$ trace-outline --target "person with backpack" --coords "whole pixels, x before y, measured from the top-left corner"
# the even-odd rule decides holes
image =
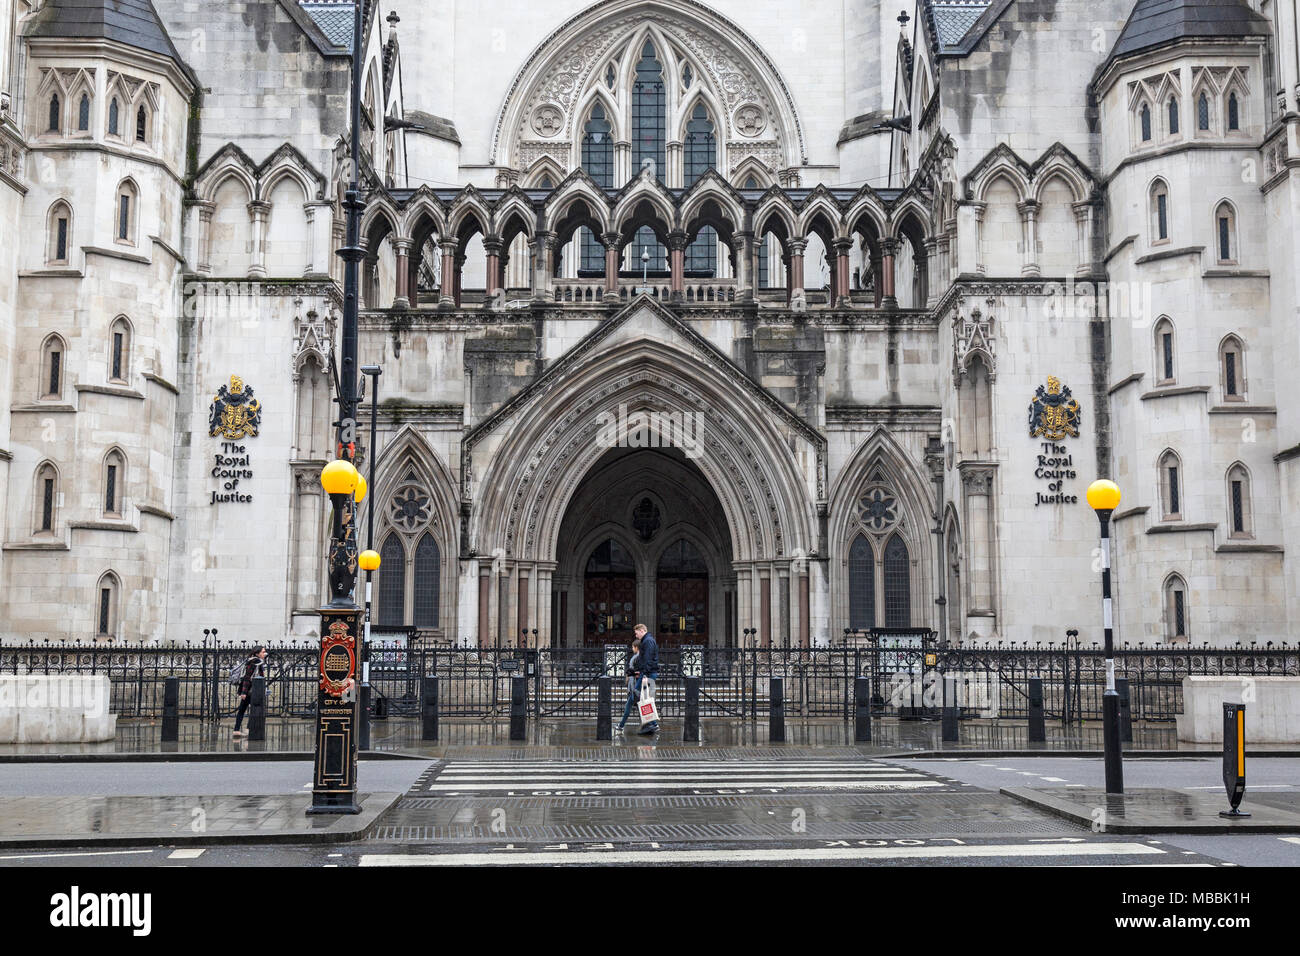
[[[256,676],[265,676],[264,662],[268,652],[264,645],[259,645],[248,659],[242,665],[237,664],[231,669],[230,682],[235,685],[240,696],[240,700],[232,736],[237,737],[247,736],[247,732],[241,730],[242,722],[251,701],[252,680]]]
[[[632,656],[626,665],[628,694],[624,712],[615,732],[621,735],[632,711],[636,706],[639,699],[640,689],[640,677],[638,671],[640,659],[640,639],[634,639],[631,646]]]

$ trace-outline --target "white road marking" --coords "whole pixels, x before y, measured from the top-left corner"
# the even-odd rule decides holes
[[[1041,778],[1045,781],[1052,782],[1066,782],[1065,778],[1062,778],[1050,776],[1045,776]]]
[[[120,855],[150,854],[155,850],[143,850],[98,851],[72,852],[61,852],[20,855],[12,855],[0,856],[0,860],[41,859],[45,858]]]
[[[201,856],[205,851],[203,848],[179,848],[174,850],[168,855],[167,859],[195,859]]]
[[[893,781],[812,780],[774,781],[770,779],[752,780],[703,781],[699,780],[642,782],[602,781],[598,782],[564,781],[557,784],[521,783],[517,782],[476,784],[467,782],[428,785],[423,792],[442,792],[453,791],[457,794],[467,794],[482,791],[531,790],[535,791],[614,790],[715,789],[735,789],[811,787],[849,789],[913,789],[945,786],[942,782],[905,780]]]
[[[1002,844],[929,847],[811,847],[807,848],[629,851],[523,852],[499,854],[467,853],[417,855],[387,854],[363,854],[359,866],[422,866],[455,867],[479,865],[555,865],[563,863],[601,863],[613,865],[632,865],[656,863],[747,863],[804,860],[820,862],[896,859],[964,859],[1018,857],[1128,856],[1147,855],[1168,856],[1164,851],[1141,843],[1113,843],[1100,842],[1083,845],[1008,845]]]
[[[1279,837],[1280,841],[1287,842],[1296,844],[1300,844],[1300,837]]]

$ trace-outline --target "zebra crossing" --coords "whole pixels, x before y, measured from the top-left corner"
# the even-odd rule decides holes
[[[835,791],[874,792],[939,792],[966,789],[967,785],[930,773],[876,761],[824,759],[793,760],[563,761],[454,760],[430,768],[410,789],[413,795],[538,797],[542,796],[584,796],[676,794],[701,795]]]

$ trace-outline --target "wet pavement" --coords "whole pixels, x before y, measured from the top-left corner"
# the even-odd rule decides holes
[[[1034,807],[1055,814],[1066,820],[1110,833],[1224,833],[1239,832],[1300,833],[1300,801],[1295,794],[1266,794],[1255,798],[1239,809],[1249,812],[1249,816],[1226,818],[1220,813],[1229,809],[1225,796],[1202,791],[1163,789],[1130,789],[1122,794],[1107,794],[1103,788],[1036,788],[1006,787],[999,792]]]

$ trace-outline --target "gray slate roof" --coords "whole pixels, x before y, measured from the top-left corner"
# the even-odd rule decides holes
[[[934,0],[929,4],[940,47],[953,46],[960,42],[973,25],[990,5],[990,0]]]
[[[183,67],[184,63],[172,42],[150,0],[49,0],[27,29],[27,36],[66,39],[106,39],[171,58]]]
[[[1269,21],[1240,0],[1138,0],[1107,61],[1186,38],[1236,38],[1250,36],[1266,36],[1269,32]]]
[[[300,6],[320,28],[330,42],[339,47],[351,50],[353,43],[353,28],[355,4],[350,0],[300,0]]]

